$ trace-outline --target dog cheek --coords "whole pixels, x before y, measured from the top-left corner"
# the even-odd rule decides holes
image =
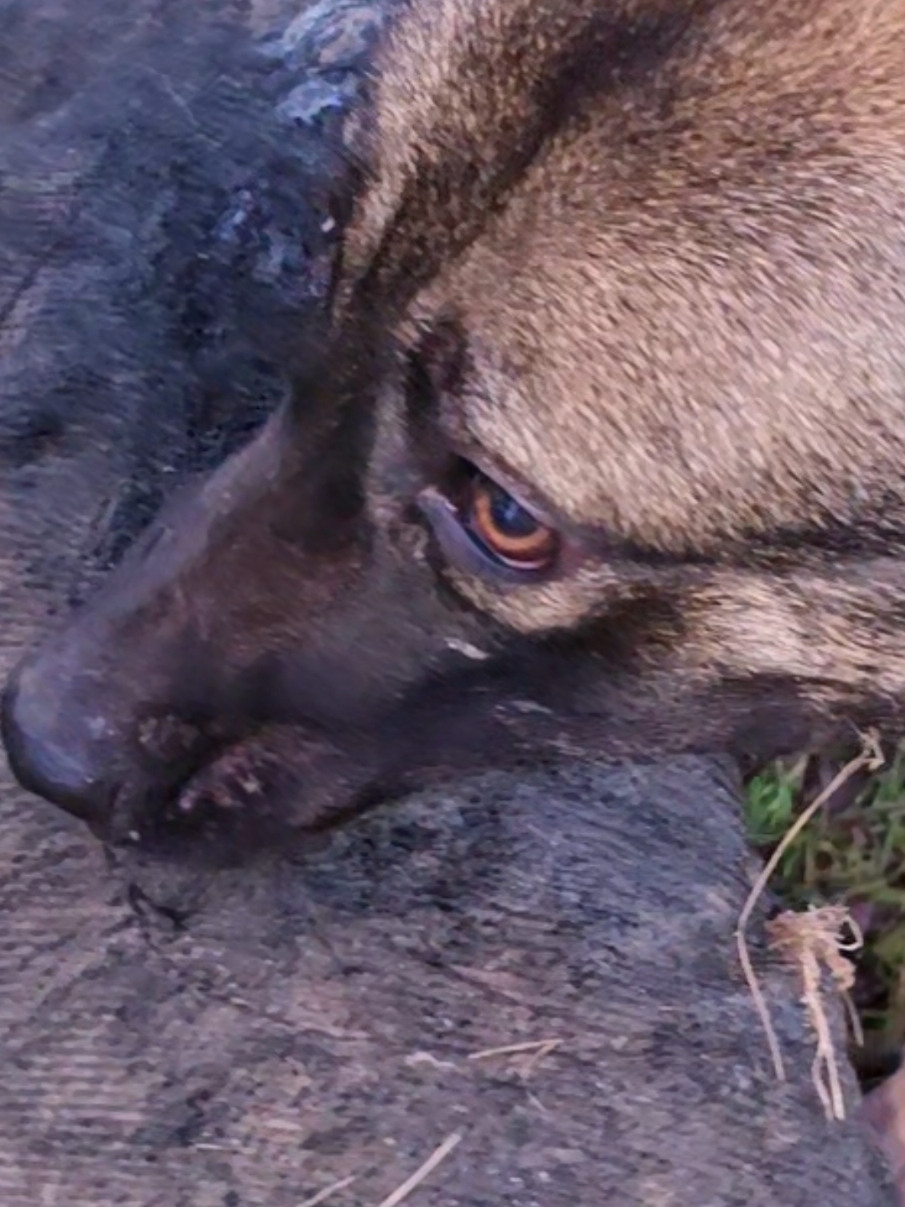
[[[540,636],[552,632],[576,629],[586,621],[606,615],[608,611],[642,594],[640,583],[620,581],[613,571],[605,567],[585,566],[570,577],[516,587],[508,585],[504,591],[497,590],[485,581],[448,566],[447,577],[458,593],[477,609],[507,629],[524,636]]]

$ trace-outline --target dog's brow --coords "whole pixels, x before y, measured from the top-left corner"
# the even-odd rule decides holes
[[[504,208],[539,153],[565,128],[579,123],[587,106],[603,93],[623,89],[648,76],[677,50],[692,24],[692,10],[641,0],[627,10],[588,1],[566,35],[556,10],[523,1],[511,5],[505,17],[503,34],[488,32],[486,49],[472,48],[472,56],[460,65],[461,78],[456,81],[461,101],[441,117],[404,172],[391,212],[384,215],[379,236],[358,278],[348,284],[352,311],[379,297],[383,305],[399,312],[426,283],[480,237],[495,213]],[[502,86],[497,60],[500,36],[505,37],[509,74],[522,84],[514,89]],[[471,108],[482,101],[498,110],[497,122],[475,124]]]

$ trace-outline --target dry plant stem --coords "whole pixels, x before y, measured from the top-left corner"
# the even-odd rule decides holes
[[[557,1047],[562,1043],[562,1039],[553,1038],[541,1040],[520,1042],[492,1048],[485,1049],[469,1054],[467,1059],[474,1061],[500,1056],[531,1052],[539,1052],[543,1055]]]
[[[812,1066],[812,1079],[828,1118],[842,1120],[845,1116],[844,1098],[830,1030],[820,993],[821,968],[813,951],[806,951],[802,953],[802,973],[805,987],[804,996],[807,1002],[810,1016],[817,1038],[817,1046]]]
[[[300,1207],[316,1207],[325,1202],[337,1192],[353,1184],[357,1179],[355,1175],[352,1175],[339,1180],[324,1188],[300,1204]]]
[[[864,1032],[851,993],[855,980],[853,970],[848,966],[848,978],[842,981],[835,965],[832,965],[833,971],[849,1022],[854,1042],[860,1048],[864,1043]],[[861,927],[846,908],[844,920],[853,937],[847,944],[837,940],[835,946],[836,952],[842,953],[859,951],[864,947],[864,937]]]
[[[554,1051],[560,1044],[561,1040],[550,1040],[538,1047],[536,1051],[526,1056],[517,1069],[518,1074],[525,1082],[544,1058]]]
[[[860,1048],[864,1046],[864,1035],[863,1028],[854,1003],[850,994],[846,991],[840,991],[840,995],[842,999],[851,1031],[854,1044]]]
[[[786,1078],[785,1066],[766,1003],[751,961],[745,931],[758,901],[776,869],[784,853],[813,817],[845,782],[863,768],[874,771],[883,765],[884,761],[877,734],[870,732],[862,736],[863,747],[861,753],[844,766],[830,783],[796,820],[784,836],[758,877],[747,898],[739,916],[736,932],[738,955],[742,968],[765,1032],[777,1079],[783,1082]]]
[[[842,1120],[845,1116],[845,1104],[832,1037],[823,1002],[822,989],[824,969],[828,971],[837,990],[849,1006],[848,992],[854,984],[855,974],[851,963],[845,959],[845,952],[859,949],[864,938],[845,906],[826,906],[801,913],[787,911],[768,923],[771,940],[800,970],[802,978],[802,1000],[816,1036],[816,1050],[811,1070],[813,1083],[829,1119]],[[842,938],[842,929],[847,926],[853,931],[853,940],[846,942]]]
[[[461,1142],[462,1134],[457,1132],[452,1134],[436,1149],[410,1178],[377,1205],[377,1207],[394,1207],[403,1202],[452,1151]]]

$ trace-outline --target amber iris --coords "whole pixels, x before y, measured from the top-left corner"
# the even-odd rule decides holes
[[[491,555],[509,567],[526,570],[539,570],[549,566],[556,552],[557,538],[555,531],[538,520],[506,490],[480,471],[475,471],[470,480],[464,517],[469,532]]]

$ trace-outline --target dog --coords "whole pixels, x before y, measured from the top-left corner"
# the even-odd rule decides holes
[[[750,766],[875,725],[896,730],[905,693],[905,0],[412,0],[402,6],[384,46],[350,148],[354,188],[330,293],[329,336],[264,429],[201,484],[171,501],[93,598],[22,660],[3,696],[3,736],[19,781],[114,839],[226,826],[253,838],[317,829],[434,776],[579,752],[607,760],[722,751]]]

